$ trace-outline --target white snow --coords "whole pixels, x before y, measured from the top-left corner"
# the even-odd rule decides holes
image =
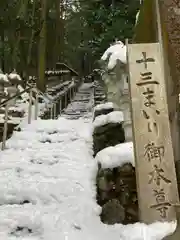
[[[136,17],[135,26],[137,24],[139,17],[140,11],[138,11],[136,15]]]
[[[25,91],[22,95],[21,93],[21,97],[22,97],[24,101],[28,101],[29,97],[29,94],[26,92]],[[21,85],[18,85],[17,87],[20,92],[23,92],[25,90]]]
[[[34,234],[37,239],[67,239],[73,239],[73,235],[84,235],[88,230],[84,225],[92,211],[95,216],[99,213],[100,209],[96,204],[94,200],[95,196],[94,186],[91,186],[91,180],[96,168],[95,163],[92,158],[91,141],[91,135],[89,123],[84,123],[83,120],[74,121],[61,118],[56,121],[51,120],[47,121],[34,121],[31,125],[23,127],[23,132],[16,132],[8,142],[6,151],[1,152],[0,173],[1,180],[0,185],[1,194],[0,199],[0,239],[13,239],[10,233],[18,226],[26,226],[33,229],[33,234],[26,233],[26,239]],[[30,204],[20,205],[18,203],[29,200]],[[87,208],[91,210],[86,213]],[[82,232],[77,228],[82,228]]]
[[[134,155],[133,144],[132,142],[128,142],[126,143],[122,143],[115,146],[108,147],[104,149],[97,153],[96,158],[95,158],[98,163],[100,163],[102,168],[111,168],[120,167],[125,164],[127,163],[131,163],[134,167],[135,163],[134,162]]]
[[[9,79],[19,81],[20,81],[21,83],[22,79],[19,74],[18,74],[14,72],[13,72],[8,75]]]
[[[57,120],[40,120],[32,122],[32,124],[24,127],[22,132],[16,132],[8,142],[8,149],[0,153],[0,193],[0,239],[7,240],[48,240],[52,239],[71,240],[107,240],[111,239],[116,240],[159,240],[169,233],[173,232],[175,228],[175,223],[155,223],[149,226],[139,223],[125,226],[118,224],[110,226],[102,224],[99,217],[101,208],[96,203],[96,194],[95,179],[97,171],[97,164],[92,155],[91,119],[85,123],[84,119],[74,120],[67,120],[62,117]],[[26,204],[21,204],[26,201],[30,202]],[[24,228],[22,232],[20,228]]]
[[[96,105],[94,109],[96,112],[96,110],[99,111],[105,109],[112,109],[114,107],[112,102],[107,102],[105,103]]]
[[[101,223],[99,215],[102,209],[96,204],[96,176],[98,169],[96,160],[92,157],[93,153],[92,148],[92,115],[90,118],[74,120],[68,120],[62,117],[56,120],[40,120],[34,121],[29,125],[24,122],[21,124],[22,132],[14,132],[12,138],[7,141],[7,148],[4,152],[0,151],[0,239],[5,240],[108,240],[160,240],[165,236],[173,232],[176,226],[176,222],[168,223],[155,223],[148,226],[140,223],[125,226],[120,224],[116,224],[111,226]],[[130,155],[130,149],[126,156]],[[121,155],[125,156],[123,150]]]
[[[6,74],[0,73],[0,82],[9,83],[9,82],[8,78]]]
[[[127,63],[126,54],[126,47],[121,41],[117,41],[114,45],[111,46],[106,50],[101,58],[101,60],[105,61],[108,60],[108,69],[112,69],[116,66],[117,60],[119,60],[123,63],[125,64]]]
[[[122,123],[124,120],[123,112],[119,111],[114,111],[110,113],[105,115],[101,115],[96,117],[93,123],[94,128],[105,125],[109,123]]]

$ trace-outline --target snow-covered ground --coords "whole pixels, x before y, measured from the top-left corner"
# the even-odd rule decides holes
[[[21,132],[15,132],[12,138],[7,141],[7,149],[0,153],[0,240],[106,240],[157,240],[162,238],[167,233],[173,231],[175,224],[161,223],[156,223],[149,226],[140,223],[125,226],[118,224],[111,226],[101,223],[99,216],[101,209],[96,202],[96,184],[97,162],[92,156],[92,119],[89,114],[89,118],[80,118],[76,120],[71,120],[61,117],[56,120],[40,120],[34,121],[29,125],[23,124]]]

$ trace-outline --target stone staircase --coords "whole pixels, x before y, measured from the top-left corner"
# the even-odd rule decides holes
[[[77,92],[74,97],[70,100],[70,94],[71,93],[67,92],[66,99],[68,105],[65,108],[65,95],[60,96],[62,101],[61,104],[62,110],[64,107],[64,109],[60,114],[60,105],[58,101],[57,100],[56,109],[56,116],[62,115],[64,117],[68,119],[77,119],[83,117],[87,117],[91,116],[92,108],[93,103],[94,105],[93,84],[91,83],[84,83],[79,87],[78,85],[76,89],[75,89]],[[27,113],[28,109],[28,102],[27,98],[25,103],[23,99],[19,99],[14,106],[9,107],[8,112],[8,120],[7,139],[10,138],[14,130],[15,129],[19,131],[18,126]],[[4,123],[4,119],[5,109],[4,107],[0,109],[0,142],[2,142]],[[50,111],[48,108],[47,111],[43,112],[41,118],[44,119],[50,119]],[[40,97],[39,101],[43,100]],[[23,109],[24,106],[27,109]]]
[[[92,107],[94,103],[94,97],[93,88],[93,84],[91,83],[83,83],[76,94],[73,100],[72,101],[62,113],[62,116],[68,119],[77,119],[82,117],[86,117],[85,118],[90,116],[92,111]]]
[[[94,96],[95,94],[94,99],[95,105],[97,105],[105,102],[106,101],[106,97],[103,86],[102,82],[96,80],[95,82],[94,80],[94,85],[95,91]]]

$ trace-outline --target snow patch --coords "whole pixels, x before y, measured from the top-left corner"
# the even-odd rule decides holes
[[[22,81],[22,79],[19,74],[13,72],[8,75],[8,76],[10,80]]]
[[[101,60],[105,61],[108,60],[108,68],[109,70],[113,69],[116,65],[117,64],[117,60],[119,60],[124,64],[128,63],[127,62],[126,55],[126,46],[120,41],[117,42],[113,45],[111,46],[106,50],[101,58]]]
[[[114,107],[112,102],[106,102],[108,103],[99,104],[96,106],[95,106],[94,110],[97,111],[99,111],[105,109],[112,109]]]
[[[9,83],[9,81],[7,75],[0,72],[0,82],[3,83]]]
[[[122,143],[117,145],[113,147],[108,147],[104,149],[97,153],[96,158],[95,158],[98,163],[100,163],[102,168],[113,168],[120,167],[127,163],[131,163],[134,167],[135,166],[134,159],[133,143],[132,142],[128,142],[126,143]]]
[[[149,225],[148,225],[141,223],[131,224],[126,226],[123,226],[120,232],[120,240],[161,240],[165,238],[163,237],[170,235],[175,231],[177,224],[175,220],[174,222],[156,222]]]
[[[106,115],[101,115],[96,117],[93,123],[94,128],[105,125],[109,123],[122,123],[124,120],[123,112],[119,111],[114,111]]]

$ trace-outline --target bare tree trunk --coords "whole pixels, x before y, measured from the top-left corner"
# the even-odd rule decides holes
[[[1,41],[2,45],[1,56],[1,68],[4,73],[5,71],[5,48],[4,50],[5,46],[4,47],[5,43],[4,45],[5,41],[5,36],[4,27],[1,32]]]
[[[53,64],[55,67],[55,65],[58,60],[60,54],[60,50],[59,52],[60,48],[59,49],[60,42],[60,30],[61,32],[60,25],[60,18],[61,12],[60,10],[61,0],[55,0],[56,16],[56,36],[54,48]]]
[[[40,32],[39,49],[39,59],[38,70],[38,74],[37,87],[43,92],[45,91],[46,87],[45,81],[45,77],[46,59],[46,41],[47,35],[46,37],[47,31],[47,0],[41,0],[42,12],[41,19],[42,23],[42,27]]]
[[[64,59],[64,24],[63,19],[64,9],[63,2],[64,1],[60,0],[60,17],[59,26],[60,30],[59,43],[60,41],[59,45],[59,49],[60,53],[59,61],[62,61],[63,63]]]
[[[29,69],[29,66],[31,62],[31,58],[32,54],[33,43],[35,31],[34,26],[32,29],[31,36],[29,44],[28,52],[27,61],[27,66]],[[36,9],[36,0],[33,1],[32,17],[31,25],[34,25],[35,9]]]
[[[21,21],[17,27],[17,29],[15,29],[15,43],[13,47],[13,53],[12,60],[13,68],[15,69],[17,68],[18,60],[18,53],[20,52],[19,49],[21,39],[22,35],[22,30]],[[28,3],[28,0],[21,0],[19,3],[19,10],[17,14],[17,15],[21,20],[25,20],[26,19]]]
[[[20,39],[21,35],[20,30],[19,28],[17,32],[15,44],[13,50],[13,54],[12,59],[13,69],[16,69],[18,61],[18,55],[19,47]]]

